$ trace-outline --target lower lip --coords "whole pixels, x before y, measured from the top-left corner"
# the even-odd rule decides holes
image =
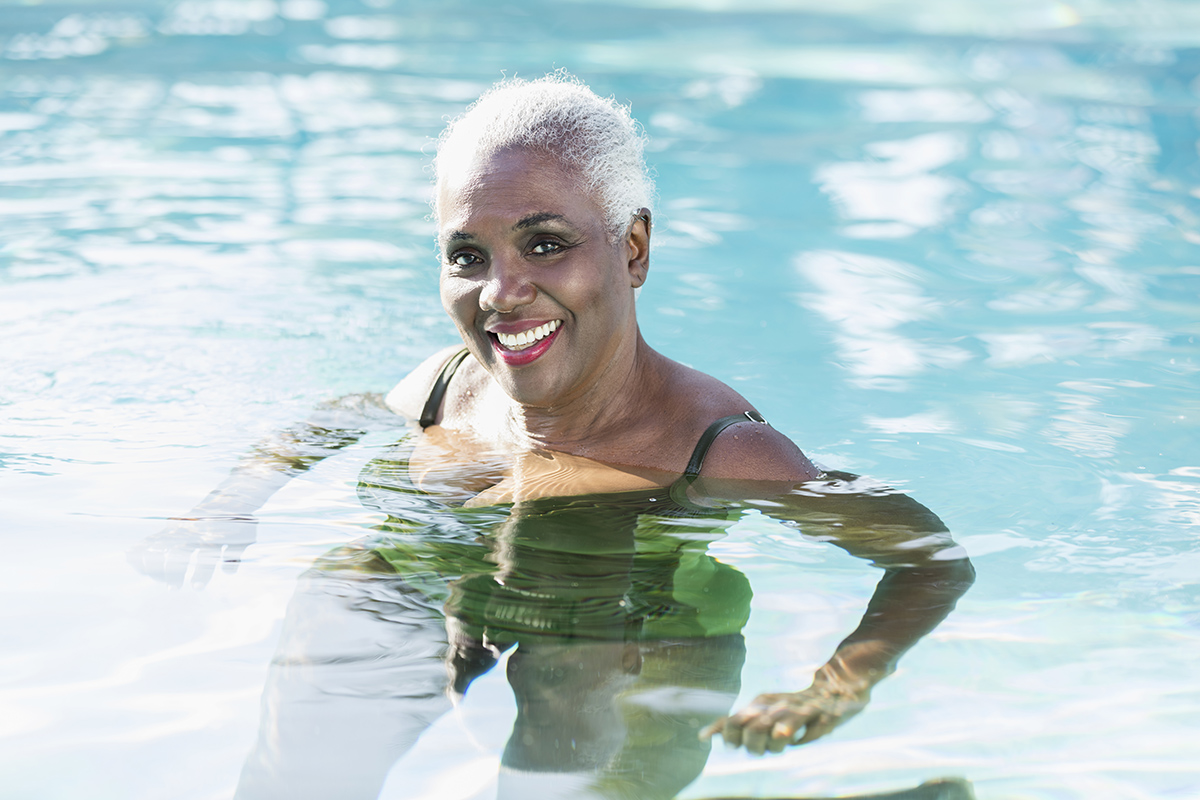
[[[561,326],[551,333],[531,346],[518,351],[509,350],[500,344],[495,334],[490,334],[493,349],[508,366],[522,366],[531,363],[543,355],[549,348],[561,329]]]

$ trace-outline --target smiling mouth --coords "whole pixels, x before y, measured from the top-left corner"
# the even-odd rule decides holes
[[[519,352],[533,346],[539,341],[551,335],[561,324],[561,320],[555,320],[516,334],[496,332],[492,334],[501,346],[508,351]]]

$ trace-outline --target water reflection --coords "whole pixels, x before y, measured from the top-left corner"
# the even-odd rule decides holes
[[[845,219],[865,221],[845,228],[842,233],[855,238],[899,238],[942,224],[951,214],[949,199],[961,187],[957,181],[933,172],[965,157],[967,150],[965,138],[950,132],[936,132],[901,141],[874,142],[865,146],[869,160],[826,164],[816,171],[815,178]],[[871,107],[867,106],[867,116],[871,116]]]
[[[955,346],[931,343],[908,337],[901,332],[902,326],[934,316],[941,305],[926,294],[920,282],[920,269],[891,259],[842,251],[804,253],[795,260],[796,270],[817,288],[816,292],[801,296],[801,301],[835,325],[834,340],[841,360],[858,385],[875,388],[903,388],[902,379],[935,367],[957,366],[971,358],[968,352]]]
[[[896,736],[867,736],[808,757],[810,786],[832,788],[842,777],[967,763],[992,794],[1183,795],[1196,781],[1193,733],[1178,710],[1194,669],[1197,619],[1196,326],[1200,306],[1195,33],[1200,3],[1075,3],[1079,25],[1059,30],[1048,17],[1066,4],[779,0],[639,3],[635,26],[609,2],[509,5],[336,0],[283,2],[92,2],[6,4],[0,14],[0,207],[6,234],[0,244],[4,502],[22,601],[9,635],[17,705],[42,704],[35,714],[6,713],[17,794],[67,792],[63,762],[106,777],[120,795],[229,796],[251,726],[214,684],[258,692],[243,650],[168,649],[195,630],[269,630],[277,562],[269,558],[200,596],[162,592],[124,574],[96,568],[136,533],[128,523],[102,525],[97,511],[140,520],[178,512],[211,484],[205,467],[229,460],[265,428],[330,393],[394,384],[396,372],[448,341],[431,279],[421,145],[496,77],[567,66],[635,104],[658,148],[664,199],[689,198],[664,216],[683,222],[655,269],[696,277],[654,282],[642,308],[672,316],[653,335],[686,362],[752,377],[754,397],[779,398],[772,420],[835,462],[913,479],[1002,579],[974,595],[973,614],[952,616],[938,675],[913,676],[938,703],[907,702],[894,716]],[[810,178],[819,165],[893,164],[868,145],[933,134],[966,139],[965,158],[914,173],[956,184],[935,225],[905,235],[904,209],[876,218],[843,217]],[[899,324],[850,329],[815,312],[777,307],[789,290],[821,294],[813,309],[854,297],[793,270],[788,254],[803,248],[881,258],[914,268],[895,289],[930,312]],[[356,43],[397,45],[420,60],[392,72],[337,63],[312,64],[302,49]],[[140,681],[113,695],[62,688],[132,671],[146,660],[170,665],[170,687]],[[253,523],[231,519],[190,525],[211,569]],[[162,574],[203,582],[203,573],[174,550],[158,553]],[[117,776],[105,762],[113,739],[146,743]],[[761,792],[780,794],[791,764],[778,760],[755,775]],[[851,358],[873,336],[907,359],[890,364]],[[945,345],[974,355],[950,372],[922,354]],[[862,269],[842,285],[887,286],[886,275]],[[1096,696],[1120,723],[1096,729]],[[761,602],[779,588],[747,569]],[[971,682],[955,704],[943,694],[961,675]],[[304,513],[339,514],[337,503],[312,500]],[[853,367],[850,386],[826,365],[831,359]],[[1060,383],[1111,380],[1108,393]],[[267,534],[297,513],[265,514]],[[927,369],[899,376],[880,370],[925,363]],[[221,601],[254,594],[231,615]],[[860,165],[853,179],[886,179]],[[531,18],[549,24],[531,38]]]
[[[237,797],[376,797],[393,769],[414,770],[403,758],[427,728],[458,703],[470,703],[470,685],[507,656],[507,679],[518,709],[497,776],[498,797],[671,798],[697,778],[707,761],[714,733],[757,754],[822,737],[866,707],[873,686],[893,671],[899,657],[945,617],[972,581],[971,567],[937,518],[904,495],[841,473],[795,487],[706,480],[590,495],[558,496],[578,475],[572,463],[547,453],[540,474],[481,456],[475,477],[416,466],[415,447],[436,453],[438,436],[407,438],[363,469],[358,488],[363,504],[388,514],[369,536],[326,553],[298,582],[264,694],[259,739],[244,768]],[[752,590],[745,574],[707,551],[749,507],[777,518],[797,537],[833,544],[886,570],[859,626],[844,639],[807,689],[761,694],[742,710],[732,707],[740,689]],[[219,561],[233,567],[254,538],[253,512],[265,492],[362,436],[374,412],[371,403],[359,403],[359,427],[344,426],[354,413],[349,402],[329,415],[343,426],[299,426],[267,443],[189,516],[140,546],[132,558],[147,573],[178,583],[199,550],[193,583],[204,583]],[[521,480],[535,498],[484,506],[471,496],[484,484]],[[592,462],[588,475],[621,472]],[[353,775],[330,766],[354,763]],[[506,496],[490,488],[479,499]]]

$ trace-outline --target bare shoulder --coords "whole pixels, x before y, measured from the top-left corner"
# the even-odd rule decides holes
[[[802,482],[819,477],[820,471],[809,460],[797,445],[786,436],[767,424],[747,420],[724,429],[709,449],[701,474],[711,478],[762,481]]]
[[[462,345],[455,345],[440,350],[425,360],[400,381],[388,394],[385,399],[386,405],[396,413],[414,421],[419,419],[434,383],[442,368],[454,354],[462,350]]]
[[[720,432],[709,448],[700,474],[707,478],[738,480],[800,482],[816,478],[821,474],[795,443],[770,425],[748,419],[735,423]],[[757,409],[737,392],[717,379],[687,367],[680,366],[679,381],[696,400],[693,412],[701,431],[720,418],[749,412],[758,413]]]

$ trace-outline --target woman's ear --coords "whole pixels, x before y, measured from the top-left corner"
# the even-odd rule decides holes
[[[650,239],[652,220],[650,209],[641,208],[633,217],[625,243],[627,248],[628,258],[628,266],[632,288],[640,288],[646,280],[649,267]]]

